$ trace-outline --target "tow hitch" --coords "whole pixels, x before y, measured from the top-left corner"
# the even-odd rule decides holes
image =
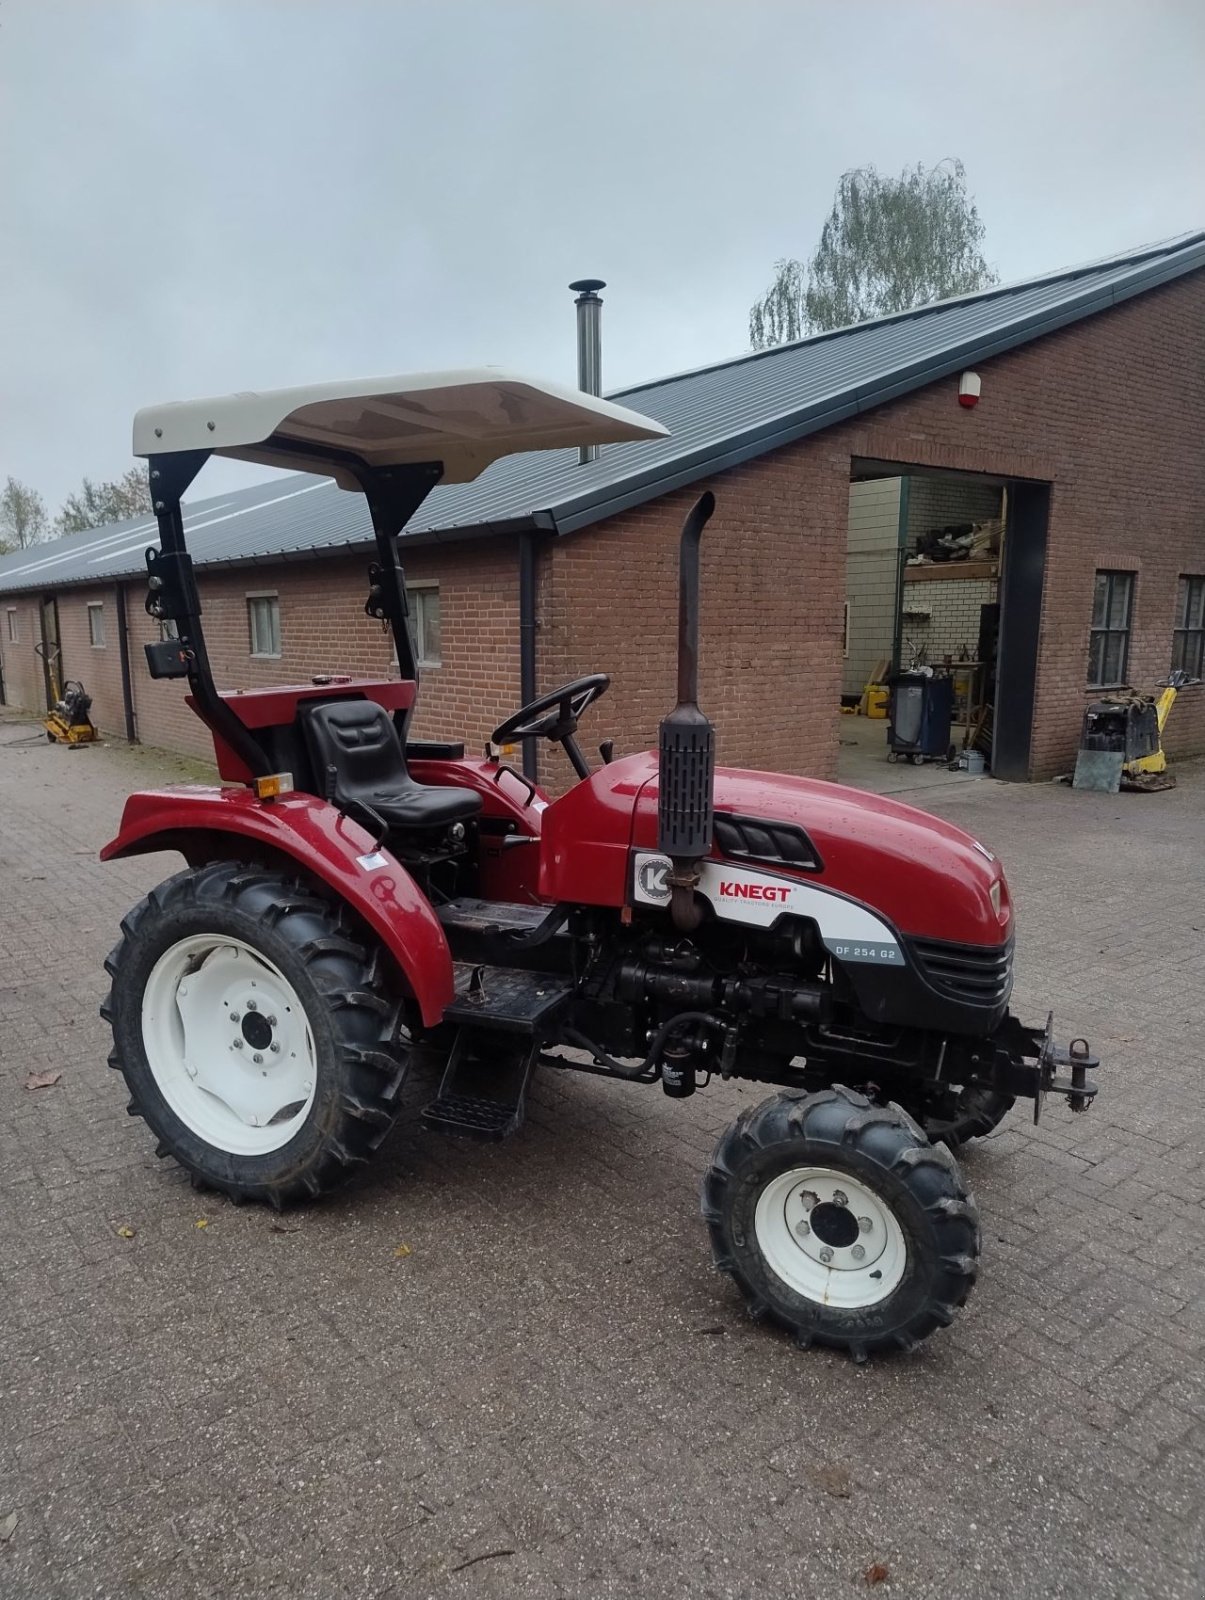
[[[1056,1044],[1053,1035],[1053,1012],[1048,1017],[1038,1061],[1038,1085],[1034,1100],[1034,1124],[1038,1124],[1046,1093],[1065,1094],[1072,1112],[1086,1112],[1097,1092],[1097,1086],[1087,1081],[1087,1072],[1099,1067],[1099,1058],[1092,1053],[1086,1039],[1076,1037],[1065,1047]],[[1056,1069],[1070,1068],[1070,1077],[1056,1076]]]

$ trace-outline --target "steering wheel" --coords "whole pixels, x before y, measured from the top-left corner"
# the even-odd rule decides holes
[[[490,737],[493,744],[502,745],[526,738],[542,737],[565,745],[567,754],[580,776],[588,776],[589,770],[573,739],[581,715],[610,688],[610,677],[604,674],[592,674],[573,681],[532,700],[496,727]]]

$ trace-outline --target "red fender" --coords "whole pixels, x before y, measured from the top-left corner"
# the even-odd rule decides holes
[[[375,851],[370,834],[323,799],[297,792],[262,802],[249,789],[181,786],[133,794],[126,802],[119,834],[99,852],[102,861],[168,849],[180,851],[192,863],[213,857],[210,843],[200,852],[197,841],[205,835],[226,834],[256,841],[291,859],[330,888],[371,926],[395,959],[411,987],[425,1026],[437,1026],[454,995],[453,965],[444,932],[428,900],[403,867],[387,851]]]

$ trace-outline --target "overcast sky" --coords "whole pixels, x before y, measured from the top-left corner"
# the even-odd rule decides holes
[[[52,509],[81,476],[113,477],[128,466],[131,413],[141,404],[329,378],[491,363],[573,381],[572,277],[605,277],[604,374],[607,389],[740,353],[747,345],[747,313],[780,256],[810,253],[843,169],[962,158],[987,231],[986,256],[1007,281],[1205,225],[1205,6],[1198,0],[807,3],[803,0],[428,0],[0,0],[0,469],[39,487]],[[197,484],[198,495],[266,476],[263,470],[222,463]]]

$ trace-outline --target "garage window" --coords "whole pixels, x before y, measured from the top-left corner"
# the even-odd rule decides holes
[[[438,584],[407,587],[411,626],[417,662],[421,665],[429,667],[441,665],[441,627],[440,596]]]
[[[1173,635],[1172,670],[1183,670],[1193,677],[1205,677],[1205,576],[1196,575],[1180,577],[1177,598],[1176,622]]]
[[[1134,576],[1131,572],[1101,570],[1096,572],[1088,671],[1088,684],[1093,687],[1119,686],[1125,683],[1126,677],[1132,611]]]
[[[87,603],[88,626],[90,642],[93,648],[103,648],[106,642],[105,635],[105,626],[104,607],[102,602]]]
[[[281,654],[280,608],[278,596],[274,593],[247,596],[250,652],[252,656],[279,658]]]
[[[7,612],[7,635],[8,641],[13,643],[18,642],[18,613],[16,607],[8,607]]]

